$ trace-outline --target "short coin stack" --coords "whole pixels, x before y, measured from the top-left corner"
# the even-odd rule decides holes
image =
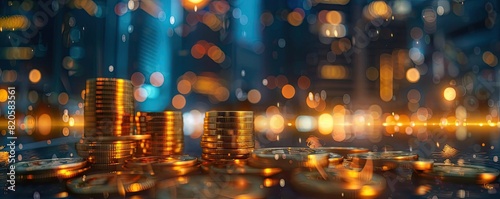
[[[15,163],[16,175],[16,179],[23,181],[52,181],[55,179],[66,179],[71,178],[77,176],[81,174],[89,169],[87,161],[82,158],[53,158],[51,159],[41,159],[37,160],[25,161]]]
[[[210,111],[205,113],[204,126],[204,132],[201,139],[202,159],[206,161],[221,161],[237,159],[247,159],[254,148],[253,117],[253,111]]]
[[[166,111],[162,112],[137,112],[135,119],[136,121],[136,134],[145,135],[151,135],[151,140],[146,142],[141,145],[140,149],[144,155],[162,156],[175,155],[179,155],[183,153],[184,145],[183,122],[182,113],[177,111]]]
[[[136,144],[132,141],[115,141],[108,138],[112,138],[107,136],[108,140],[90,140],[82,139],[76,144],[77,154],[81,157],[86,158],[92,165],[92,169],[107,170],[116,170],[122,165],[125,160],[131,158]]]
[[[109,136],[114,136],[131,135],[133,131],[134,100],[133,95],[133,87],[130,80],[111,78],[96,78],[86,80],[86,85],[84,105],[84,137]]]

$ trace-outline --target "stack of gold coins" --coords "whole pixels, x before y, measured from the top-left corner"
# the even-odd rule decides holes
[[[126,136],[113,137],[111,136],[99,137],[83,138],[76,144],[77,154],[81,157],[86,158],[91,165],[91,169],[96,170],[112,170],[114,171],[123,169],[122,166],[126,160],[133,158],[133,155],[136,150],[136,142],[143,140],[150,139],[150,135],[130,135]]]
[[[204,132],[201,139],[202,159],[206,161],[230,160],[237,159],[247,159],[254,148],[253,119],[253,111],[211,111],[205,113],[204,126]]]
[[[174,155],[178,155],[182,154],[184,147],[184,141],[183,126],[182,113],[177,111],[165,111],[163,112],[137,112],[135,119],[136,121],[136,134],[145,135],[151,135],[151,140],[140,144],[140,148],[139,149],[143,155],[163,156]]]
[[[56,179],[54,178],[62,179],[66,179],[74,177],[81,174],[89,169],[88,164],[86,160],[82,158],[53,158],[51,159],[43,159],[28,161],[19,162],[14,165],[16,172],[16,179],[23,181],[48,181]]]
[[[133,95],[133,87],[130,80],[111,78],[96,78],[86,80],[86,85],[84,105],[84,137],[109,136],[114,136],[131,135],[133,131],[134,100]]]

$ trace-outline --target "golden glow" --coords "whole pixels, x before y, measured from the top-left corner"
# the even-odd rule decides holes
[[[27,29],[30,25],[30,23],[27,17],[22,15],[11,15],[13,16],[1,17],[0,18],[0,32],[3,31],[11,31]]]
[[[68,124],[69,122],[69,126],[74,126],[75,125],[75,121],[73,117],[70,117],[69,120]]]
[[[175,95],[172,100],[172,104],[174,108],[178,109],[182,109],[186,105],[186,101],[184,97],[185,96],[183,96],[179,94],[177,95]]]
[[[347,76],[347,70],[344,66],[340,65],[323,65],[320,72],[323,79],[345,79]]]
[[[138,183],[133,183],[128,186],[128,191],[131,192],[136,192],[144,190],[142,189],[142,185]]]
[[[282,93],[283,97],[287,98],[285,99],[290,99],[294,97],[295,93],[295,89],[292,85],[288,84],[287,84],[282,87]]]
[[[432,188],[430,185],[422,185],[418,186],[415,190],[415,195],[423,196],[424,195],[428,193]]]
[[[265,178],[263,183],[264,187],[271,187],[275,185],[276,184],[275,180],[274,180],[270,178]]]
[[[416,170],[423,171],[427,170],[427,171],[432,169],[433,167],[433,161],[431,160],[419,160],[417,161],[413,161],[412,164],[414,169]]]
[[[411,68],[407,70],[406,74],[406,78],[410,83],[414,83],[418,82],[420,78],[420,74],[418,70],[415,68]]]
[[[33,83],[38,83],[41,79],[42,76],[40,71],[37,69],[32,69],[29,74],[29,80]]]
[[[324,113],[320,115],[318,119],[318,129],[321,134],[326,135],[332,133],[333,129],[333,125],[334,125],[333,121],[333,117],[329,114],[328,113]]]
[[[61,192],[57,194],[56,193],[55,198],[67,198],[69,196],[68,192]]]
[[[449,101],[451,101],[455,99],[456,97],[456,93],[455,89],[451,87],[447,87],[444,91],[443,94],[444,98]]]
[[[0,89],[0,102],[4,102],[7,101],[8,97],[8,93],[7,90],[3,89]]]
[[[336,11],[329,11],[326,15],[326,21],[331,24],[336,25],[341,24],[343,20],[342,15],[340,12]]]
[[[254,125],[255,131],[260,132],[266,132],[268,129],[269,123],[268,125],[268,120],[265,116],[261,115],[259,115],[254,118]]]
[[[51,118],[48,114],[44,114],[40,115],[37,122],[38,132],[42,135],[46,136],[46,135],[50,134],[51,128],[52,127]]]
[[[272,115],[269,121],[269,125],[270,129],[273,133],[277,134],[281,133],[284,129],[285,123],[283,116],[282,116],[279,114],[274,114],[276,115]]]
[[[379,194],[379,193],[374,187],[367,185],[363,185],[361,189],[359,194],[360,194],[361,197],[373,197]]]
[[[197,11],[198,9],[202,9],[211,1],[209,0],[181,0],[182,5],[185,9],[189,11],[192,10]]]
[[[368,7],[368,13],[371,18],[379,18],[388,19],[392,14],[392,9],[383,1],[373,1]]]
[[[391,100],[392,100],[393,94],[393,75],[392,56],[389,54],[382,54],[380,57],[380,96],[382,100],[387,102]]]

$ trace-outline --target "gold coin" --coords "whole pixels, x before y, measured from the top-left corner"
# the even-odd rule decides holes
[[[418,160],[418,155],[414,153],[401,151],[386,151],[382,152],[377,152],[357,153],[348,155],[348,160],[350,160],[350,166],[354,168],[363,168],[368,159],[369,160],[372,161],[375,170],[380,170],[385,171],[394,169],[398,167],[398,162],[403,161],[411,161]]]
[[[22,174],[36,172],[41,172],[58,170],[65,169],[71,169],[71,170],[83,168],[87,165],[87,161],[82,158],[53,158],[51,159],[43,159],[27,161],[18,162],[14,164],[17,173]]]
[[[200,142],[200,146],[203,148],[218,148],[235,149],[246,148],[246,149],[255,147],[254,146],[254,142],[245,142],[235,143],[217,142]]]
[[[369,149],[365,148],[353,147],[317,147],[319,148],[314,148],[316,149],[326,151],[331,153],[335,153],[341,155],[345,157],[347,157],[348,154],[359,153],[364,153],[369,152]]]
[[[205,117],[204,122],[207,123],[237,123],[241,122],[248,123],[252,123],[253,121],[253,117]]]
[[[211,160],[228,159],[247,159],[249,156],[249,154],[223,154],[225,155],[217,154],[208,154],[202,153],[201,158],[207,160]]]
[[[154,187],[155,183],[154,179],[143,175],[122,173],[123,174],[113,173],[106,173],[102,174],[98,174],[88,175],[83,178],[78,178],[67,181],[67,186],[70,191],[77,194],[94,194],[111,193],[115,193],[123,191],[129,193],[140,192],[148,189]]]
[[[205,129],[203,133],[203,135],[207,135],[212,136],[212,135],[219,136],[217,135],[226,136],[243,135],[252,136],[254,135],[253,130],[249,130],[231,129],[227,129],[209,130]]]
[[[312,149],[308,148],[298,147],[279,147],[275,148],[265,148],[255,149],[248,161],[249,165],[260,168],[274,167],[281,168],[285,170],[288,170],[300,167],[309,167],[314,168],[318,166],[323,167],[327,166],[329,163],[329,154],[325,151]]]
[[[159,156],[151,156],[136,158],[131,159],[126,161],[127,167],[145,166],[149,165],[160,166],[181,166],[185,167],[197,165],[198,161],[196,157],[194,157],[186,155],[172,155],[170,156],[165,157]]]
[[[253,117],[253,111],[210,111],[205,113],[205,117],[242,117]]]
[[[254,150],[252,149],[246,149],[248,148],[242,149],[234,149],[216,148],[202,148],[202,152],[206,154],[222,154],[220,155],[229,154],[239,154],[241,155],[245,154],[249,154]]]
[[[412,165],[414,169],[414,170],[419,171],[428,171],[433,169],[434,160],[426,160],[420,159],[416,161],[412,161]]]
[[[204,129],[208,130],[227,129],[237,129],[248,130],[252,130],[254,126],[254,124],[252,123],[218,123],[212,124],[214,123],[207,123],[209,124],[204,124]]]
[[[172,111],[156,112],[142,112],[140,111],[136,113],[136,115],[141,116],[170,116],[172,115],[182,117],[182,112],[178,111]]]
[[[45,181],[54,180],[54,178],[63,179],[67,179],[75,177],[83,173],[88,170],[89,170],[90,167],[83,167],[85,168],[73,169],[62,169],[45,172],[41,172],[28,174],[19,174],[15,177],[21,181]]]
[[[133,141],[149,139],[151,138],[151,135],[147,135],[147,134],[145,135],[132,135],[114,136],[101,136],[89,137],[85,137],[85,140],[87,140],[91,142],[93,141],[98,142],[118,141]]]
[[[255,137],[251,136],[238,135],[234,136],[215,136],[203,135],[201,139],[201,141],[206,142],[221,142],[219,141],[226,142],[253,142]]]

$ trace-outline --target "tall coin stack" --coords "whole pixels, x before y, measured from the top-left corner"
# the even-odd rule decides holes
[[[141,154],[147,155],[160,156],[179,155],[183,153],[184,145],[183,122],[182,113],[178,111],[166,111],[162,112],[137,112],[135,119],[136,119],[136,134],[147,135],[151,135],[151,140],[140,144],[139,150],[142,150]]]
[[[131,135],[133,131],[134,111],[133,87],[130,80],[111,78],[95,78],[86,81],[86,85],[84,105],[84,137],[111,136]]]
[[[133,136],[134,114],[134,108],[133,87],[130,80],[111,78],[96,78],[86,80],[86,85],[84,105],[84,137],[80,142],[76,144],[77,153],[82,157],[86,158],[92,164],[90,169],[109,170],[117,170],[123,164],[125,160],[131,158],[135,148],[135,140],[140,139],[145,139],[145,136],[141,137]]]
[[[202,159],[207,162],[211,162],[224,161],[238,159],[247,159],[254,148],[253,117],[253,111],[210,111],[205,113],[204,126],[204,132],[201,139]]]

